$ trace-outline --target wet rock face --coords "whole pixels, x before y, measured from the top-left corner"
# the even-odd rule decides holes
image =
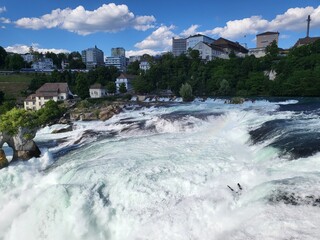
[[[288,205],[295,205],[293,206],[302,205],[309,205],[315,207],[320,207],[320,196],[310,195],[301,196],[293,192],[289,192],[283,191],[277,190],[279,191],[274,191],[268,199],[269,202],[272,203],[276,203],[280,202],[285,204]]]
[[[1,148],[0,151],[0,169],[8,166],[8,164],[9,164],[4,152]]]
[[[8,163],[7,159],[3,150],[1,149],[4,143],[7,143],[9,147],[11,147],[13,151],[13,154],[12,161],[18,160],[28,160],[31,158],[35,157],[39,157],[41,153],[38,147],[34,141],[32,139],[35,137],[36,131],[35,129],[33,130],[22,128],[20,128],[17,134],[13,136],[10,135],[5,133],[0,133],[0,159],[1,157],[0,164],[0,168],[2,168],[8,165]]]

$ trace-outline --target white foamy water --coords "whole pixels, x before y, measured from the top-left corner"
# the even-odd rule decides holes
[[[126,111],[105,122],[76,122],[72,132],[57,134],[50,134],[54,127],[43,129],[37,133],[36,142],[56,141],[55,145],[48,148],[42,148],[42,157],[28,161],[12,163],[8,168],[0,170],[0,239],[10,240],[25,239],[49,239],[56,240],[69,239],[111,239],[118,240],[147,239],[151,240],[220,239],[317,239],[320,235],[320,203],[317,206],[317,197],[320,201],[320,154],[289,161],[287,157],[279,154],[279,149],[268,145],[280,136],[253,145],[248,131],[259,128],[265,122],[280,119],[291,119],[297,115],[292,112],[277,112],[279,104],[266,101],[246,102],[241,105],[228,105],[222,100],[208,100],[204,102],[196,101],[191,104],[177,104],[169,107],[149,108]],[[320,127],[315,119],[310,119],[311,129],[318,131]],[[296,101],[287,101],[280,104],[296,104]],[[237,183],[241,183],[242,191],[238,189]],[[229,190],[228,185],[235,191]]]

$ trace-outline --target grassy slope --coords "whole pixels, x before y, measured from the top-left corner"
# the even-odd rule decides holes
[[[24,74],[13,74],[11,75],[0,75],[0,91],[3,91],[5,94],[5,98],[9,99],[10,98],[14,98],[18,100],[24,99],[26,97],[21,94],[21,92],[27,90],[31,80],[33,77],[32,75]]]

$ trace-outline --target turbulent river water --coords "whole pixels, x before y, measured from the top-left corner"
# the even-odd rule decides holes
[[[271,101],[265,100],[247,101],[240,105],[224,104],[224,100],[208,100],[186,104],[169,102],[166,106],[148,107],[128,106],[123,112],[104,122],[75,122],[73,132],[51,134],[53,129],[61,126],[46,127],[38,132],[35,141],[41,148],[42,156],[26,162],[14,162],[8,168],[0,169],[0,239],[11,240],[25,239],[30,240],[45,239],[56,240],[89,239],[131,240],[242,239],[320,239],[320,101],[308,101],[304,99]],[[6,148],[6,152],[10,156],[10,149]]]

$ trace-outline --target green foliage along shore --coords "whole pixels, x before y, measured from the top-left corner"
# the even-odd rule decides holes
[[[59,107],[58,103],[51,100],[45,104],[45,107],[37,111],[29,111],[22,109],[13,108],[5,113],[0,115],[0,132],[5,132],[10,135],[15,135],[18,131],[20,127],[30,129],[34,129],[51,122],[57,119],[62,116],[65,111],[63,108]]]
[[[140,93],[145,93],[156,92],[169,89],[178,95],[182,84],[187,83],[191,85],[194,96],[320,96],[320,40],[312,44],[290,49],[288,54],[285,56],[279,54],[279,49],[275,46],[271,46],[267,48],[267,56],[260,58],[256,58],[253,56],[247,56],[244,58],[240,58],[230,55],[230,59],[217,59],[207,62],[201,60],[195,50],[190,51],[188,55],[182,55],[175,57],[169,53],[164,55],[160,58],[152,63],[150,70],[142,74],[135,80],[134,85],[135,90]],[[272,82],[264,73],[272,70],[276,72],[276,78]]]

